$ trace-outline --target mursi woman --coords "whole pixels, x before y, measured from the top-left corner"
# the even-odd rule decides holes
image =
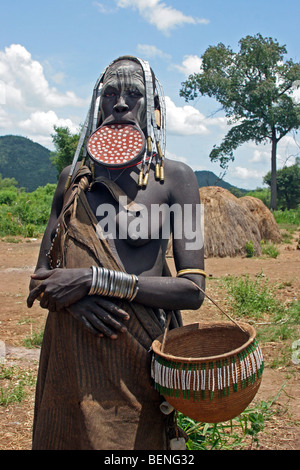
[[[62,172],[53,201],[50,218],[42,241],[36,268],[31,280],[28,307],[38,298],[42,308],[49,309],[41,353],[37,385],[33,435],[33,449],[93,449],[102,450],[133,449],[166,450],[174,429],[173,415],[166,417],[160,410],[162,398],[152,385],[150,371],[152,341],[165,331],[167,312],[172,312],[171,329],[182,325],[179,309],[198,309],[204,299],[198,286],[204,289],[205,274],[204,269],[203,243],[199,239],[200,230],[199,211],[199,189],[193,171],[185,164],[165,158],[165,105],[161,86],[146,61],[128,56],[118,59],[108,66],[96,83],[89,111],[72,165]],[[177,276],[172,278],[166,268],[165,255],[171,234]],[[84,161],[76,163],[82,150]]]

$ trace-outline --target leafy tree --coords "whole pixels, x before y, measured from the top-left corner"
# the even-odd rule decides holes
[[[51,160],[58,172],[59,175],[64,168],[72,163],[73,159],[77,146],[79,140],[80,134],[71,134],[71,133],[68,127],[60,127],[54,126],[55,133],[51,135],[56,151],[51,153]]]
[[[200,94],[215,98],[222,106],[232,126],[220,145],[214,147],[210,154],[211,161],[219,160],[221,168],[227,168],[229,161],[234,159],[234,150],[243,143],[253,141],[258,144],[269,141],[272,143],[271,160],[271,208],[275,210],[277,198],[276,175],[276,161],[277,145],[280,140],[292,130],[297,130],[300,126],[300,105],[295,102],[292,95],[295,87],[300,81],[300,64],[295,63],[291,60],[284,61],[284,57],[287,52],[286,48],[271,38],[264,38],[259,34],[242,38],[239,43],[240,47],[239,52],[235,52],[221,43],[216,46],[210,46],[202,56],[202,70],[190,76],[187,81],[183,83],[180,93],[187,101],[192,100]]]
[[[17,180],[14,178],[6,178],[8,177],[2,178],[2,174],[0,174],[0,190],[13,187],[16,187],[18,184]]]
[[[289,167],[285,167],[282,169],[277,171],[277,183],[278,203],[282,209],[295,209],[300,203],[300,158],[298,157],[295,164]],[[264,183],[271,186],[271,173],[269,172],[264,178]]]

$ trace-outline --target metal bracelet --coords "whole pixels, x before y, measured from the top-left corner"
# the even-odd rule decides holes
[[[135,289],[131,297],[127,299],[130,301],[131,302],[132,302],[136,296],[139,290],[139,287],[135,287]]]
[[[114,297],[122,299],[133,300],[137,294],[138,289],[136,286],[138,279],[136,275],[131,275],[120,271],[116,271],[101,267],[92,266],[92,284],[88,295],[101,295],[110,297]]]
[[[92,282],[90,290],[88,294],[89,295],[94,295],[96,287],[97,279],[97,268],[94,266],[91,267],[92,271]]]

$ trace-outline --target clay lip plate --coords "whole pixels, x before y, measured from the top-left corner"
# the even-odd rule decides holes
[[[96,161],[100,162],[105,165],[114,166],[124,165],[134,159],[143,152],[145,145],[145,139],[142,133],[134,126],[127,124],[113,124],[98,128],[90,137],[87,144],[87,149],[90,156]]]

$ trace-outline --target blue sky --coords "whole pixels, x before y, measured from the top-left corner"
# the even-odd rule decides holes
[[[167,102],[167,157],[185,161],[195,170],[210,170],[219,175],[221,170],[218,164],[210,162],[209,154],[214,144],[219,144],[228,130],[226,121],[218,103],[206,97],[187,103],[179,95],[180,86],[190,72],[199,72],[201,56],[209,46],[221,42],[237,51],[239,40],[247,35],[261,34],[275,38],[282,44],[286,44],[288,52],[287,57],[300,62],[299,34],[300,0],[226,0],[191,0],[187,1],[155,0],[54,0],[47,2],[32,0],[0,0],[1,10],[0,49],[0,135],[14,134],[25,136],[52,149],[52,139],[53,125],[66,125],[75,132],[86,116],[94,84],[105,66],[120,55],[129,54],[148,60],[163,86]],[[238,149],[224,179],[239,187],[253,189],[262,185],[262,177],[270,170],[270,144],[259,146],[249,142]],[[278,168],[288,159],[288,164],[294,163],[293,156],[299,153],[300,137],[292,133],[280,142],[278,154]]]

